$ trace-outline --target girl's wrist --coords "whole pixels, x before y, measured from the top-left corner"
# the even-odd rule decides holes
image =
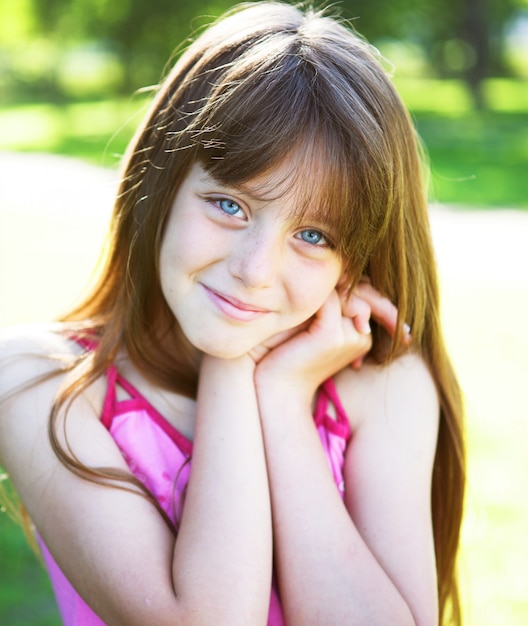
[[[252,358],[246,354],[234,358],[226,359],[214,356],[208,354],[204,354],[201,365],[201,374],[205,371],[219,370],[227,374],[235,375],[235,373],[254,375],[256,365]]]
[[[297,380],[282,376],[274,375],[263,368],[257,366],[255,370],[254,380],[259,404],[268,406],[273,403],[280,407],[282,412],[285,406],[293,406],[310,410],[316,389],[304,380]]]

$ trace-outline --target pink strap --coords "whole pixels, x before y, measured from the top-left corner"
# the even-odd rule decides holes
[[[108,385],[101,416],[101,420],[104,426],[109,429],[111,425],[113,416],[115,415],[116,399],[116,389],[117,371],[116,367],[113,365],[108,368],[106,375]]]
[[[315,411],[314,419],[317,426],[324,425],[328,429],[347,440],[351,437],[350,423],[348,417],[344,409],[337,392],[334,381],[330,378],[323,383],[319,390]],[[330,401],[333,405],[336,413],[336,420],[332,419],[328,414],[328,405]]]

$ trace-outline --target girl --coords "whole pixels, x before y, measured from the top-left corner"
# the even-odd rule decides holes
[[[5,335],[2,344],[0,442],[0,463],[6,468],[35,526],[65,625],[264,624],[436,624],[451,613],[460,622],[454,567],[464,498],[460,394],[442,342],[435,270],[416,138],[407,114],[371,47],[343,25],[321,14],[278,3],[243,4],[210,27],[184,53],[166,79],[128,150],[102,270],[89,296],[56,326]]]

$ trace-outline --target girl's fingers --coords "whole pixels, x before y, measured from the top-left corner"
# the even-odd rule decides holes
[[[353,320],[356,330],[362,334],[369,334],[371,330],[369,321],[371,316],[371,308],[367,300],[354,293],[348,296],[341,295],[341,310],[343,315]]]
[[[391,336],[395,336],[398,320],[398,311],[396,307],[390,300],[383,296],[368,282],[360,282],[355,291],[359,297],[365,300],[368,304],[371,310],[371,314],[374,320],[386,329]]]
[[[398,323],[398,309],[390,300],[383,296],[368,282],[361,281],[355,290],[358,296],[364,299],[370,306],[372,317],[375,321],[385,328],[392,338],[395,335]],[[410,327],[405,322],[402,327],[403,333],[403,341],[406,345],[411,342]]]
[[[255,363],[258,363],[271,351],[303,331],[307,330],[310,325],[312,320],[310,319],[296,327],[278,333],[269,338],[249,351],[249,356],[253,359]]]
[[[354,360],[350,365],[353,369],[357,370],[361,369],[365,356],[363,356]]]
[[[366,333],[370,331],[369,320],[371,317],[387,331],[391,337],[395,336],[398,323],[398,309],[389,299],[381,295],[378,290],[373,287],[368,279],[362,279],[353,292],[348,296],[340,290],[343,314],[352,319],[358,332]],[[408,325],[404,323],[403,328],[403,342],[406,346],[411,341],[410,330]]]

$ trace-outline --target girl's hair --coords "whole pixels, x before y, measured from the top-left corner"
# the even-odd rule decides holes
[[[441,619],[452,613],[452,623],[461,623],[455,568],[464,497],[464,460],[461,394],[445,349],[440,327],[438,284],[431,240],[419,144],[409,117],[375,51],[350,28],[320,12],[272,2],[242,4],[214,23],[183,53],[162,84],[143,123],[129,146],[104,260],[97,282],[83,302],[63,319],[75,328],[75,333],[97,339],[97,349],[84,355],[58,400],[50,422],[50,436],[60,459],[87,479],[110,484],[128,479],[123,474],[86,468],[77,462],[72,452],[62,448],[56,435],[58,408],[105,371],[123,349],[146,378],[163,387],[191,397],[196,393],[198,366],[195,355],[164,300],[160,286],[158,259],[164,226],[180,183],[193,163],[199,162],[215,179],[230,185],[243,184],[290,157],[300,211],[317,206],[336,235],[336,248],[344,261],[351,288],[363,274],[398,307],[400,318],[411,326],[414,344],[428,364],[440,395],[441,415],[432,486],[432,506]],[[386,333],[374,327],[374,355],[380,362],[392,358],[401,344],[401,328],[388,351]]]

